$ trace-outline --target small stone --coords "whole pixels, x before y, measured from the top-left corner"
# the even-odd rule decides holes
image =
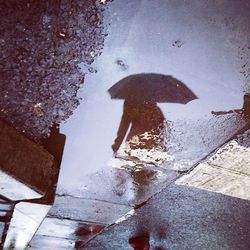
[[[63,33],[59,33],[59,36],[63,37],[67,36]]]

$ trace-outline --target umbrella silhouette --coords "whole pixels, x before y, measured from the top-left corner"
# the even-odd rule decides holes
[[[153,102],[160,102],[175,103],[186,104],[191,101],[198,98],[183,82],[182,82],[169,75],[158,74],[154,73],[142,73],[128,76],[124,78],[111,87],[108,91],[110,94],[112,99],[122,99],[140,102],[144,102],[148,101]]]

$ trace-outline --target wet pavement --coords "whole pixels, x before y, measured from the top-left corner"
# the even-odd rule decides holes
[[[229,142],[222,147],[213,155],[204,162],[201,162],[192,172],[176,181],[176,184],[180,185],[184,185],[192,187],[199,188],[224,194],[230,196],[247,200],[250,200],[249,189],[250,191],[250,168],[249,170],[250,162],[250,150],[249,146],[250,140],[250,130],[246,130],[243,134],[238,135],[238,138]]]
[[[221,1],[202,2],[198,1],[117,1],[87,1],[85,6],[78,1],[70,6],[64,1],[49,5],[49,1],[39,15],[39,22],[30,24],[31,30],[36,29],[41,39],[48,38],[48,42],[32,47],[29,52],[23,49],[17,53],[24,66],[15,69],[16,79],[12,78],[12,73],[7,73],[2,85],[5,99],[1,99],[2,117],[14,124],[17,129],[36,140],[48,133],[51,125],[51,137],[40,142],[61,166],[54,205],[43,213],[38,221],[31,217],[30,230],[24,231],[26,242],[16,242],[24,247],[30,242],[30,249],[75,249],[131,249],[138,236],[143,245],[149,239],[153,249],[247,249],[249,222],[242,217],[248,217],[249,170],[243,166],[249,163],[249,151],[246,145],[248,134],[239,135],[238,141],[227,142],[249,123],[249,64],[250,53],[249,44],[249,2],[243,0],[235,2]],[[27,37],[31,39],[28,44],[36,44],[35,37],[24,24],[20,23],[14,29],[28,29],[16,42],[18,47]],[[33,13],[39,6],[27,2],[22,6],[17,5],[16,15]],[[34,63],[31,54],[36,53],[34,57],[40,56],[40,45],[42,52],[48,49],[47,59],[39,64]],[[204,158],[220,146],[222,158]],[[26,83],[14,92],[9,89],[15,89],[23,70]],[[19,64],[13,58],[4,56],[7,68]],[[13,228],[23,228],[22,220],[13,218]],[[234,159],[234,155],[238,155],[240,161],[228,166]],[[12,27],[11,21],[6,27],[4,37]],[[11,42],[2,53],[11,52]],[[31,75],[25,68],[28,64],[32,64]],[[238,237],[232,228],[241,228]],[[12,230],[9,237],[9,245],[13,235]],[[9,86],[3,83],[11,79]],[[3,17],[5,24],[7,19],[6,13]],[[102,231],[95,239],[85,244]],[[11,12],[11,4],[6,7]],[[40,85],[40,75],[44,84]],[[16,105],[25,97],[21,105]],[[39,72],[39,78],[33,72]],[[32,81],[39,84],[27,84]],[[85,30],[80,35],[78,30]],[[5,36],[1,42],[5,44]],[[37,234],[32,237],[38,227]],[[84,86],[80,87],[84,79]]]
[[[245,250],[249,249],[249,201],[230,197],[219,194],[206,191],[199,189],[182,186],[171,185],[169,188],[164,190],[161,194],[156,196],[143,207],[137,211],[135,216],[117,226],[112,227],[104,233],[99,235],[82,249],[132,249],[129,243],[130,238],[142,236],[150,236],[150,241],[151,249],[240,249]]]
[[[154,196],[142,206],[128,212],[127,216],[115,221],[115,217],[127,212],[125,206],[97,201],[84,200],[80,198],[58,197],[55,203],[29,244],[29,249],[53,249],[54,247],[62,249],[128,249],[183,249],[249,249],[249,228],[250,224],[249,213],[250,200],[249,193],[249,167],[250,153],[249,149],[250,137],[250,130],[248,129],[225,144],[201,162],[191,171],[183,175]]]
[[[134,215],[118,225],[111,226],[83,247],[82,249],[132,249],[133,244],[136,249],[243,249],[249,249],[250,242],[249,239],[250,216],[249,211],[250,206],[249,187],[250,180],[249,179],[250,154],[249,147],[250,139],[249,130],[227,143],[217,151],[202,162],[189,173],[184,175],[152,198],[143,206],[135,211]],[[244,146],[241,144],[243,137],[245,142]]]

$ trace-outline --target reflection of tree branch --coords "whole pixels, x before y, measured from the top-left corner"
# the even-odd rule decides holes
[[[16,239],[14,238],[12,239],[11,239],[10,243],[7,249],[9,250],[13,250],[16,249]]]
[[[243,112],[243,110],[241,109],[234,109],[236,110],[222,111],[212,111],[211,113],[215,116],[223,115],[235,113],[240,114],[244,113]]]
[[[228,114],[234,113],[242,115],[244,117],[249,119],[250,113],[250,94],[248,93],[246,93],[243,98],[244,101],[243,106],[241,109],[237,109],[226,111],[212,111],[211,113],[216,116]]]

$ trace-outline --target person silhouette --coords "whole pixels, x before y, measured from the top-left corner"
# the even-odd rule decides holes
[[[149,101],[136,100],[130,99],[130,100],[124,100],[123,113],[117,134],[117,136],[112,147],[115,154],[116,154],[125,138],[126,134],[128,134],[125,141],[126,146],[125,153],[129,156],[133,158],[141,158],[131,153],[139,150],[146,152],[148,156],[153,156],[148,153],[154,151],[166,152],[166,126],[167,122],[161,110],[155,102]],[[150,159],[157,162],[157,160],[160,161],[160,159]]]
[[[131,99],[125,99],[123,107],[123,112],[118,130],[117,135],[112,146],[114,153],[114,157],[122,163],[121,169],[124,169],[131,176],[136,196],[136,200],[140,200],[144,195],[145,190],[156,177],[160,170],[153,168],[160,166],[163,162],[171,157],[167,151],[166,143],[167,141],[167,131],[170,132],[168,124],[161,110],[157,105],[156,102]],[[124,181],[118,173],[117,178],[118,182],[114,190],[121,190]]]

